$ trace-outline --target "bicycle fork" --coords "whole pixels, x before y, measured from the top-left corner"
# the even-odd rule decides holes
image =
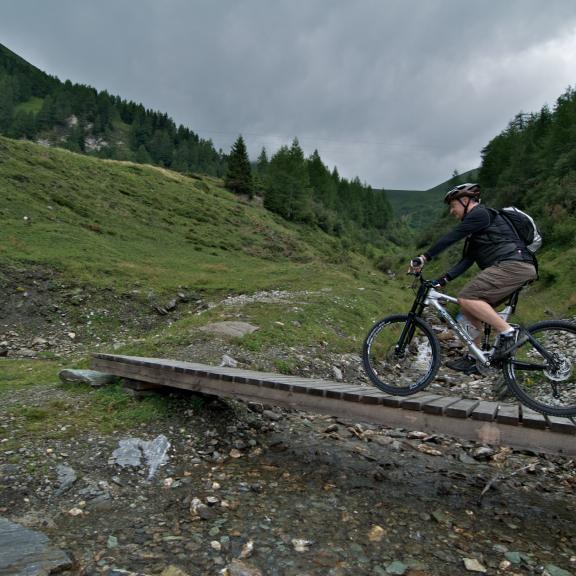
[[[412,311],[409,315],[409,320],[405,324],[397,344],[396,343],[395,351],[397,356],[403,356],[407,345],[411,342],[416,328],[416,324],[414,320],[416,316]]]

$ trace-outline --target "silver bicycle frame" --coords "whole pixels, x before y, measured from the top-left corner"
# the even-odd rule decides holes
[[[490,366],[490,362],[489,353],[482,350],[476,345],[474,341],[468,333],[448,312],[440,302],[458,303],[458,299],[443,293],[437,291],[431,287],[424,304],[433,307],[441,318],[452,328],[467,345],[471,353],[476,359],[480,363],[485,366]],[[506,322],[512,310],[511,306],[506,306],[502,311],[498,313]]]

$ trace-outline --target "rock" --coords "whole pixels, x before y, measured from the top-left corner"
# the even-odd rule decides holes
[[[505,553],[505,558],[510,562],[515,565],[519,565],[522,561],[522,556],[520,552],[511,551]]]
[[[412,431],[407,434],[407,438],[412,439],[424,439],[428,437],[429,435],[428,433],[420,431]]]
[[[489,447],[478,447],[472,454],[475,459],[481,461],[485,461],[490,459],[495,454],[495,450]]]
[[[251,540],[247,541],[242,548],[240,555],[240,558],[243,559],[249,558],[253,553],[254,551],[254,542]]]
[[[310,546],[313,542],[303,539],[292,539],[291,542],[293,547],[296,552],[300,552],[300,553],[308,551]]]
[[[388,446],[394,442],[394,441],[391,437],[387,436],[377,435],[375,435],[371,437],[371,441],[372,441],[382,446]]]
[[[282,415],[278,413],[271,410],[264,410],[262,414],[268,419],[274,421],[278,421],[282,419]]]
[[[0,574],[7,574],[33,576],[40,576],[71,567],[71,560],[64,552],[53,546],[49,540],[43,533],[25,528],[4,518],[0,518]]]
[[[226,336],[239,338],[252,333],[260,328],[259,327],[245,322],[235,321],[224,321],[215,323],[208,324],[200,328],[200,330],[211,333],[220,334]]]
[[[159,467],[163,465],[168,459],[168,451],[170,447],[170,443],[165,435],[160,435],[151,441],[146,441],[136,438],[130,438],[119,441],[119,446],[113,453],[109,464],[116,464],[122,467],[139,467],[144,457],[149,467],[148,479],[152,478]]]
[[[409,567],[405,564],[399,561],[394,561],[386,567],[386,574],[394,575],[398,576],[402,576],[405,574]]]
[[[18,356],[26,358],[32,358],[36,357],[37,352],[28,348],[22,348],[17,351],[17,356]]]
[[[401,442],[397,440],[393,440],[391,444],[390,445],[391,450],[392,450],[395,452],[400,452],[404,450],[404,448]]]
[[[477,560],[468,558],[463,558],[463,560],[466,570],[473,572],[486,573],[487,571],[485,567]]]
[[[545,566],[544,572],[544,576],[572,576],[572,573],[565,570],[554,565],[550,564]]]
[[[369,532],[368,537],[369,541],[374,542],[380,542],[385,534],[385,530],[380,526],[376,525],[374,526],[373,526]]]
[[[438,524],[445,525],[449,525],[453,522],[452,521],[451,517],[446,513],[440,510],[436,510],[431,513],[431,516],[435,519]]]
[[[459,454],[458,459],[461,462],[465,464],[471,464],[478,465],[478,460],[474,459],[464,452],[463,452]]]
[[[222,357],[220,364],[221,367],[230,367],[235,368],[238,366],[238,362],[233,358],[225,354]]]
[[[65,383],[79,383],[88,384],[94,387],[100,387],[114,382],[117,378],[115,375],[92,370],[83,370],[65,369],[60,371],[59,376],[60,380]]]
[[[343,374],[340,368],[333,366],[332,368],[332,372],[334,377],[336,381],[342,381],[343,379]]]
[[[425,454],[433,456],[442,456],[443,454],[442,452],[429,446],[425,444],[421,444],[417,446],[418,451]]]
[[[71,467],[63,465],[58,465],[57,468],[58,482],[59,480],[60,485],[57,491],[56,490],[56,495],[60,495],[70,489],[72,485],[76,482],[77,478],[76,472]]]
[[[177,301],[176,299],[172,299],[166,304],[164,308],[168,311],[171,311],[175,309],[177,305]]]
[[[188,574],[176,566],[170,565],[162,571],[161,576],[188,576]]]
[[[245,563],[240,560],[235,559],[221,572],[225,576],[263,576],[263,573],[258,569]]]
[[[212,519],[217,515],[213,508],[211,508],[202,502],[198,498],[194,498],[191,503],[190,508],[190,513],[193,518],[200,518],[204,520],[208,520]]]

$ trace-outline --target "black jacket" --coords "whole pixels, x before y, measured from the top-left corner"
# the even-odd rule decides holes
[[[461,240],[466,238],[462,259],[445,274],[449,279],[453,279],[465,272],[475,262],[482,270],[503,261],[521,261],[533,263],[533,258],[523,244],[518,238],[508,222],[494,210],[487,208],[482,205],[477,205],[466,214],[460,223],[450,232],[444,236],[437,242],[424,254],[429,261],[448,247]]]

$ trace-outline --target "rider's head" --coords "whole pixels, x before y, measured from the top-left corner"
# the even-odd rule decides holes
[[[459,219],[461,219],[468,213],[469,209],[473,207],[480,202],[480,187],[478,184],[467,183],[456,186],[447,192],[444,198],[444,202],[450,206],[450,212]]]

